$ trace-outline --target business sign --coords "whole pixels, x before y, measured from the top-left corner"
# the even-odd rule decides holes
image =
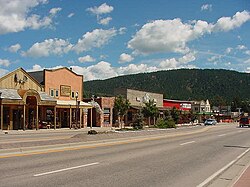
[[[60,88],[60,94],[61,96],[65,96],[70,97],[71,95],[71,86],[65,85],[61,85]]]

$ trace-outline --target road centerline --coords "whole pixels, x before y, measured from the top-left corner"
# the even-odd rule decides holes
[[[190,143],[195,143],[195,141],[190,141],[188,142],[187,142],[180,144],[181,146],[183,145],[192,144]]]
[[[46,175],[60,172],[71,170],[80,168],[85,167],[86,167],[99,164],[99,162],[94,162],[96,163],[93,163],[82,165],[71,167],[58,170],[51,171],[37,174],[33,175],[35,177]]]
[[[217,136],[219,136],[220,137],[228,135],[226,134],[221,134]]]

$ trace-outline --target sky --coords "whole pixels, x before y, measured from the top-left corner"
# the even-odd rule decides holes
[[[96,0],[0,0],[0,77],[20,67],[28,71],[36,71],[65,67],[71,68],[76,73],[84,76],[84,81],[100,79],[105,79],[117,76],[137,73],[186,68],[207,69],[227,69],[241,72],[250,73],[250,0],[142,0],[108,0],[104,1]]]

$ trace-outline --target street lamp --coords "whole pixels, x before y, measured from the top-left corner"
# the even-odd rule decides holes
[[[76,107],[75,114],[76,124],[75,128],[78,128],[78,121],[77,117],[78,107],[78,100],[77,102],[78,98],[78,93],[77,91],[75,95],[76,101]]]

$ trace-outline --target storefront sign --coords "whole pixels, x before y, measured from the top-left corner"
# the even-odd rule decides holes
[[[71,94],[71,87],[66,85],[61,85],[60,88],[60,95],[63,96],[70,96]]]

